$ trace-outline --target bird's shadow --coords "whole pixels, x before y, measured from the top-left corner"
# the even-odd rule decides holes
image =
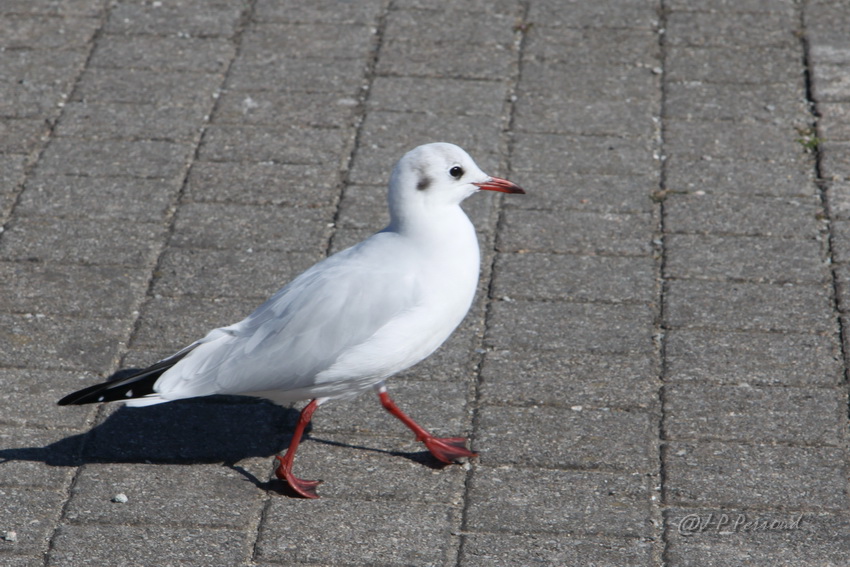
[[[263,400],[237,396],[212,396],[204,398],[178,401],[141,408],[119,408],[88,432],[70,436],[42,447],[28,447],[0,449],[0,465],[14,461],[35,461],[58,467],[70,467],[93,463],[151,463],[174,464],[223,463],[261,489],[288,494],[288,487],[280,481],[261,479],[235,463],[254,457],[270,457],[286,450],[299,415],[298,409],[281,407]],[[426,451],[410,453],[390,451],[309,437],[309,426],[304,440],[383,453],[406,458],[432,468],[444,466]]]

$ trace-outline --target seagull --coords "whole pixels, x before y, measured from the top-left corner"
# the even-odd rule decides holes
[[[437,460],[446,463],[476,456],[463,437],[437,438],[401,411],[389,396],[385,380],[431,355],[453,332],[469,311],[478,283],[480,257],[476,231],[459,203],[479,190],[521,194],[525,191],[513,182],[485,174],[462,148],[448,143],[430,143],[411,150],[398,161],[391,174],[388,189],[390,225],[361,242],[319,262],[287,284],[241,322],[212,330],[203,338],[151,366],[124,377],[88,387],[60,399],[59,405],[122,401],[132,408],[216,394],[254,396],[282,405],[310,399],[302,410],[285,456],[278,455],[275,475],[301,497],[316,498],[318,481],[299,479],[292,472],[294,457],[305,429],[317,408],[330,399],[349,399],[373,388],[385,409],[402,421]]]

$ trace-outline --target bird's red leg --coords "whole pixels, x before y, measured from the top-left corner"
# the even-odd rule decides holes
[[[316,488],[321,481],[317,481],[303,480],[296,477],[292,474],[292,469],[294,457],[304,431],[306,427],[309,423],[314,412],[323,400],[317,399],[313,399],[300,413],[299,419],[288,448],[284,456],[275,456],[279,464],[275,472],[277,478],[287,483],[296,493],[305,498],[320,498],[316,492]]]
[[[478,455],[466,448],[466,439],[461,437],[449,438],[436,438],[400,410],[390,398],[385,387],[381,386],[379,390],[379,397],[384,408],[400,420],[410,429],[414,432],[418,441],[423,442],[434,457],[445,463],[452,463],[463,457],[473,457]]]

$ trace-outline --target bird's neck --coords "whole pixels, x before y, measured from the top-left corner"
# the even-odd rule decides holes
[[[402,236],[427,242],[433,247],[443,244],[454,246],[471,246],[473,243],[477,251],[477,239],[473,225],[463,210],[458,205],[434,210],[418,210],[410,214],[394,214],[390,224],[386,230],[398,233]]]

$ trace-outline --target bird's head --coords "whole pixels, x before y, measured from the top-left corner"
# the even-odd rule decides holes
[[[402,157],[395,166],[391,175],[389,186],[389,198],[390,212],[394,221],[413,215],[420,214],[419,211],[434,211],[444,207],[454,207],[470,195],[480,190],[486,190],[510,193],[524,193],[523,189],[508,180],[490,176],[483,172],[466,152],[458,146],[447,143],[430,143],[413,149]]]

